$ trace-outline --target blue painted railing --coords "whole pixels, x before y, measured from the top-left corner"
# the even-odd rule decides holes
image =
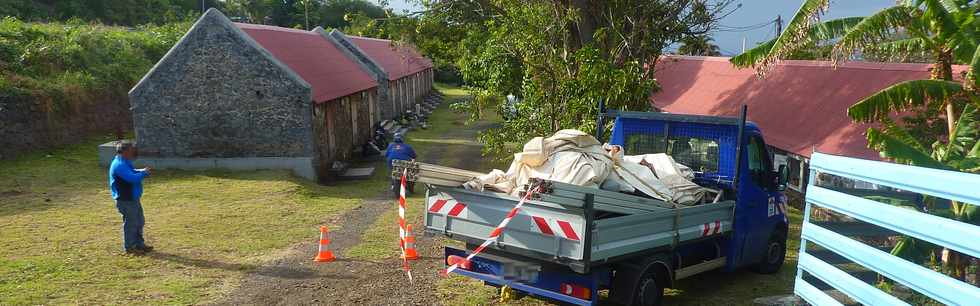
[[[863,305],[909,305],[908,301],[903,301],[861,280],[807,252],[807,245],[812,243],[944,304],[951,305],[980,305],[980,288],[895,256],[810,222],[810,216],[814,208],[819,207],[892,231],[954,250],[980,259],[980,226],[973,225],[847,194],[814,185],[816,173],[825,173],[851,179],[976,205],[980,204],[980,175],[879,162],[815,153],[811,157],[809,185],[807,191],[798,267],[794,293],[813,305],[842,305],[802,277],[804,271]]]

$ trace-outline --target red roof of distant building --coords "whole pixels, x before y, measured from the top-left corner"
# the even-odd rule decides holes
[[[358,65],[347,57],[333,44],[316,32],[262,25],[236,23],[236,25],[261,45],[280,61],[286,65],[311,85],[314,102],[320,103],[339,98],[372,88],[377,86],[377,82]]]
[[[433,67],[432,61],[419,54],[412,46],[396,46],[389,40],[347,35],[348,38],[362,50],[388,73],[389,80],[396,80],[411,74]]]
[[[707,115],[736,116],[741,104],[748,105],[748,120],[755,122],[765,133],[768,144],[783,150],[808,157],[814,149],[820,152],[869,159],[878,159],[879,155],[867,147],[865,132],[870,125],[854,123],[846,114],[848,107],[884,88],[903,81],[929,78],[932,65],[924,64],[849,62],[835,68],[829,61],[781,61],[761,80],[752,69],[737,69],[729,63],[728,58],[715,57],[666,56],[656,66],[656,78],[662,89],[651,96],[653,106],[668,112]],[[958,73],[965,70],[966,66],[956,66],[953,71]]]

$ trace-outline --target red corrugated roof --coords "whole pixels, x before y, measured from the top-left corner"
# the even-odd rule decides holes
[[[314,102],[320,103],[349,95],[372,88],[377,86],[377,82],[325,38],[316,32],[262,25],[236,23],[236,25],[287,66],[311,85]]]
[[[394,46],[390,40],[354,36],[348,35],[347,37],[385,70],[389,75],[389,80],[396,80],[408,75],[433,67],[432,61],[421,55],[412,46]]]
[[[831,63],[822,61],[781,61],[761,80],[752,69],[737,69],[728,62],[728,58],[715,57],[665,56],[657,65],[655,76],[663,89],[651,96],[652,105],[667,112],[692,114],[736,116],[740,105],[748,104],[748,119],[756,123],[765,133],[768,144],[786,151],[809,157],[814,148],[820,152],[878,160],[878,153],[868,148],[864,133],[869,125],[853,123],[846,113],[848,107],[884,88],[903,81],[929,78],[931,65],[923,64],[849,62],[834,68]],[[962,72],[966,66],[956,66],[953,71]]]

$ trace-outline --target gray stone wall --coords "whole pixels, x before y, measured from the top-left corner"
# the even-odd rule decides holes
[[[137,141],[142,151],[152,156],[169,157],[311,157],[316,155],[313,143],[311,92],[309,85],[276,60],[216,10],[211,10],[200,19],[185,36],[130,93]]]
[[[31,96],[0,96],[0,159],[11,159],[31,151],[52,149],[85,141],[96,135],[108,135],[114,137],[132,128],[132,121],[125,95],[120,92],[95,93],[99,97],[93,97],[93,101],[60,109],[55,109],[46,103],[57,103],[61,101],[44,101]]]

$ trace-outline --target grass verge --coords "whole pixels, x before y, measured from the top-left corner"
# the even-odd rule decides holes
[[[145,230],[147,241],[158,248],[152,256],[132,257],[121,255],[120,218],[107,189],[106,169],[97,165],[96,145],[108,139],[94,140],[48,154],[32,154],[0,163],[0,253],[0,304],[122,304],[126,303],[191,304],[210,301],[238,283],[243,276],[278,250],[305,239],[317,239],[317,225],[328,217],[342,213],[384,190],[384,182],[379,179],[321,187],[281,171],[230,172],[220,171],[197,172],[158,170],[146,181],[143,202],[147,223]]]

